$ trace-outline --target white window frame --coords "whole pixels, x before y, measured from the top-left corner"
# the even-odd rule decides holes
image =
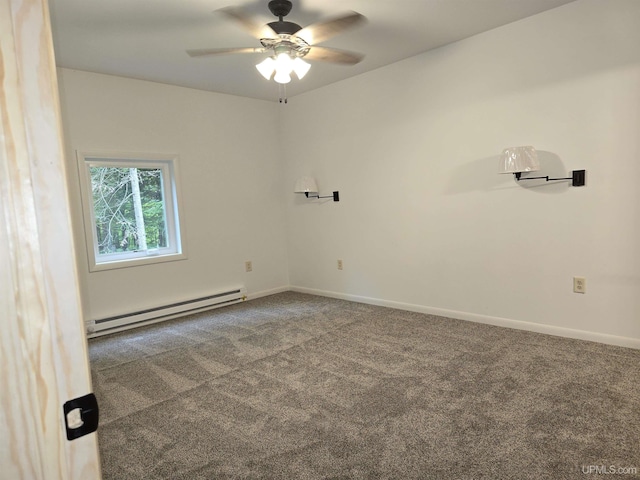
[[[152,154],[111,153],[77,151],[76,154],[79,174],[85,241],[90,272],[100,271],[186,259],[184,223],[179,185],[178,155]],[[143,251],[121,253],[109,255],[99,255],[91,180],[90,166],[100,166],[122,168],[147,168],[161,169],[163,177],[163,192],[168,242],[168,247]]]

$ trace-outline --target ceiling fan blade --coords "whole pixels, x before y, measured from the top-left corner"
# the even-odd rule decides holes
[[[354,65],[360,62],[364,58],[363,54],[351,52],[325,47],[312,46],[309,51],[304,57],[304,59],[323,61],[348,65]]]
[[[335,18],[322,21],[312,24],[298,31],[295,35],[305,40],[308,44],[313,45],[320,43],[342,32],[347,29],[355,26],[366,21],[366,17],[356,12],[351,13]]]
[[[226,7],[215,11],[225,15],[229,18],[237,22],[249,32],[257,39],[266,38],[277,38],[277,33],[268,25],[262,25],[255,22],[250,15],[240,8],[234,7]]]
[[[220,55],[230,54],[245,53],[263,53],[267,50],[264,48],[244,47],[246,48],[223,48],[203,49],[199,49],[187,50],[186,52],[189,56],[194,57],[198,57]]]

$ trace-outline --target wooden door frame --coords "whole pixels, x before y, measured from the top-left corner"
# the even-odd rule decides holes
[[[0,0],[0,372],[0,479],[46,479],[100,480],[100,466],[95,432],[72,441],[67,440],[62,406],[66,401],[91,393],[91,382],[82,317],[70,216],[56,73],[47,0]]]

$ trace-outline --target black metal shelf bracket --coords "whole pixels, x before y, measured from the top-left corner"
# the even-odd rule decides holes
[[[552,181],[571,180],[571,185],[575,187],[584,186],[585,184],[586,170],[574,170],[571,177],[555,178],[550,178],[549,176],[529,177],[521,177],[521,172],[514,173],[515,178],[519,181],[524,180],[545,179],[548,183],[548,181]]]
[[[319,194],[309,194],[309,192],[305,192],[305,196],[308,198],[316,198],[320,199],[325,198],[333,198],[334,203],[339,201],[339,193],[338,191],[334,191],[332,195],[326,196],[319,196]]]

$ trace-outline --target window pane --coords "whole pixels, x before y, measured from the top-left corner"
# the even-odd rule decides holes
[[[139,181],[141,197],[141,203],[144,222],[144,228],[146,236],[147,249],[163,248],[168,246],[168,238],[166,224],[166,217],[162,169],[137,169]]]
[[[91,183],[98,248],[98,255],[113,254],[168,247],[168,240],[164,199],[162,170],[158,168],[129,168],[90,166]]]

